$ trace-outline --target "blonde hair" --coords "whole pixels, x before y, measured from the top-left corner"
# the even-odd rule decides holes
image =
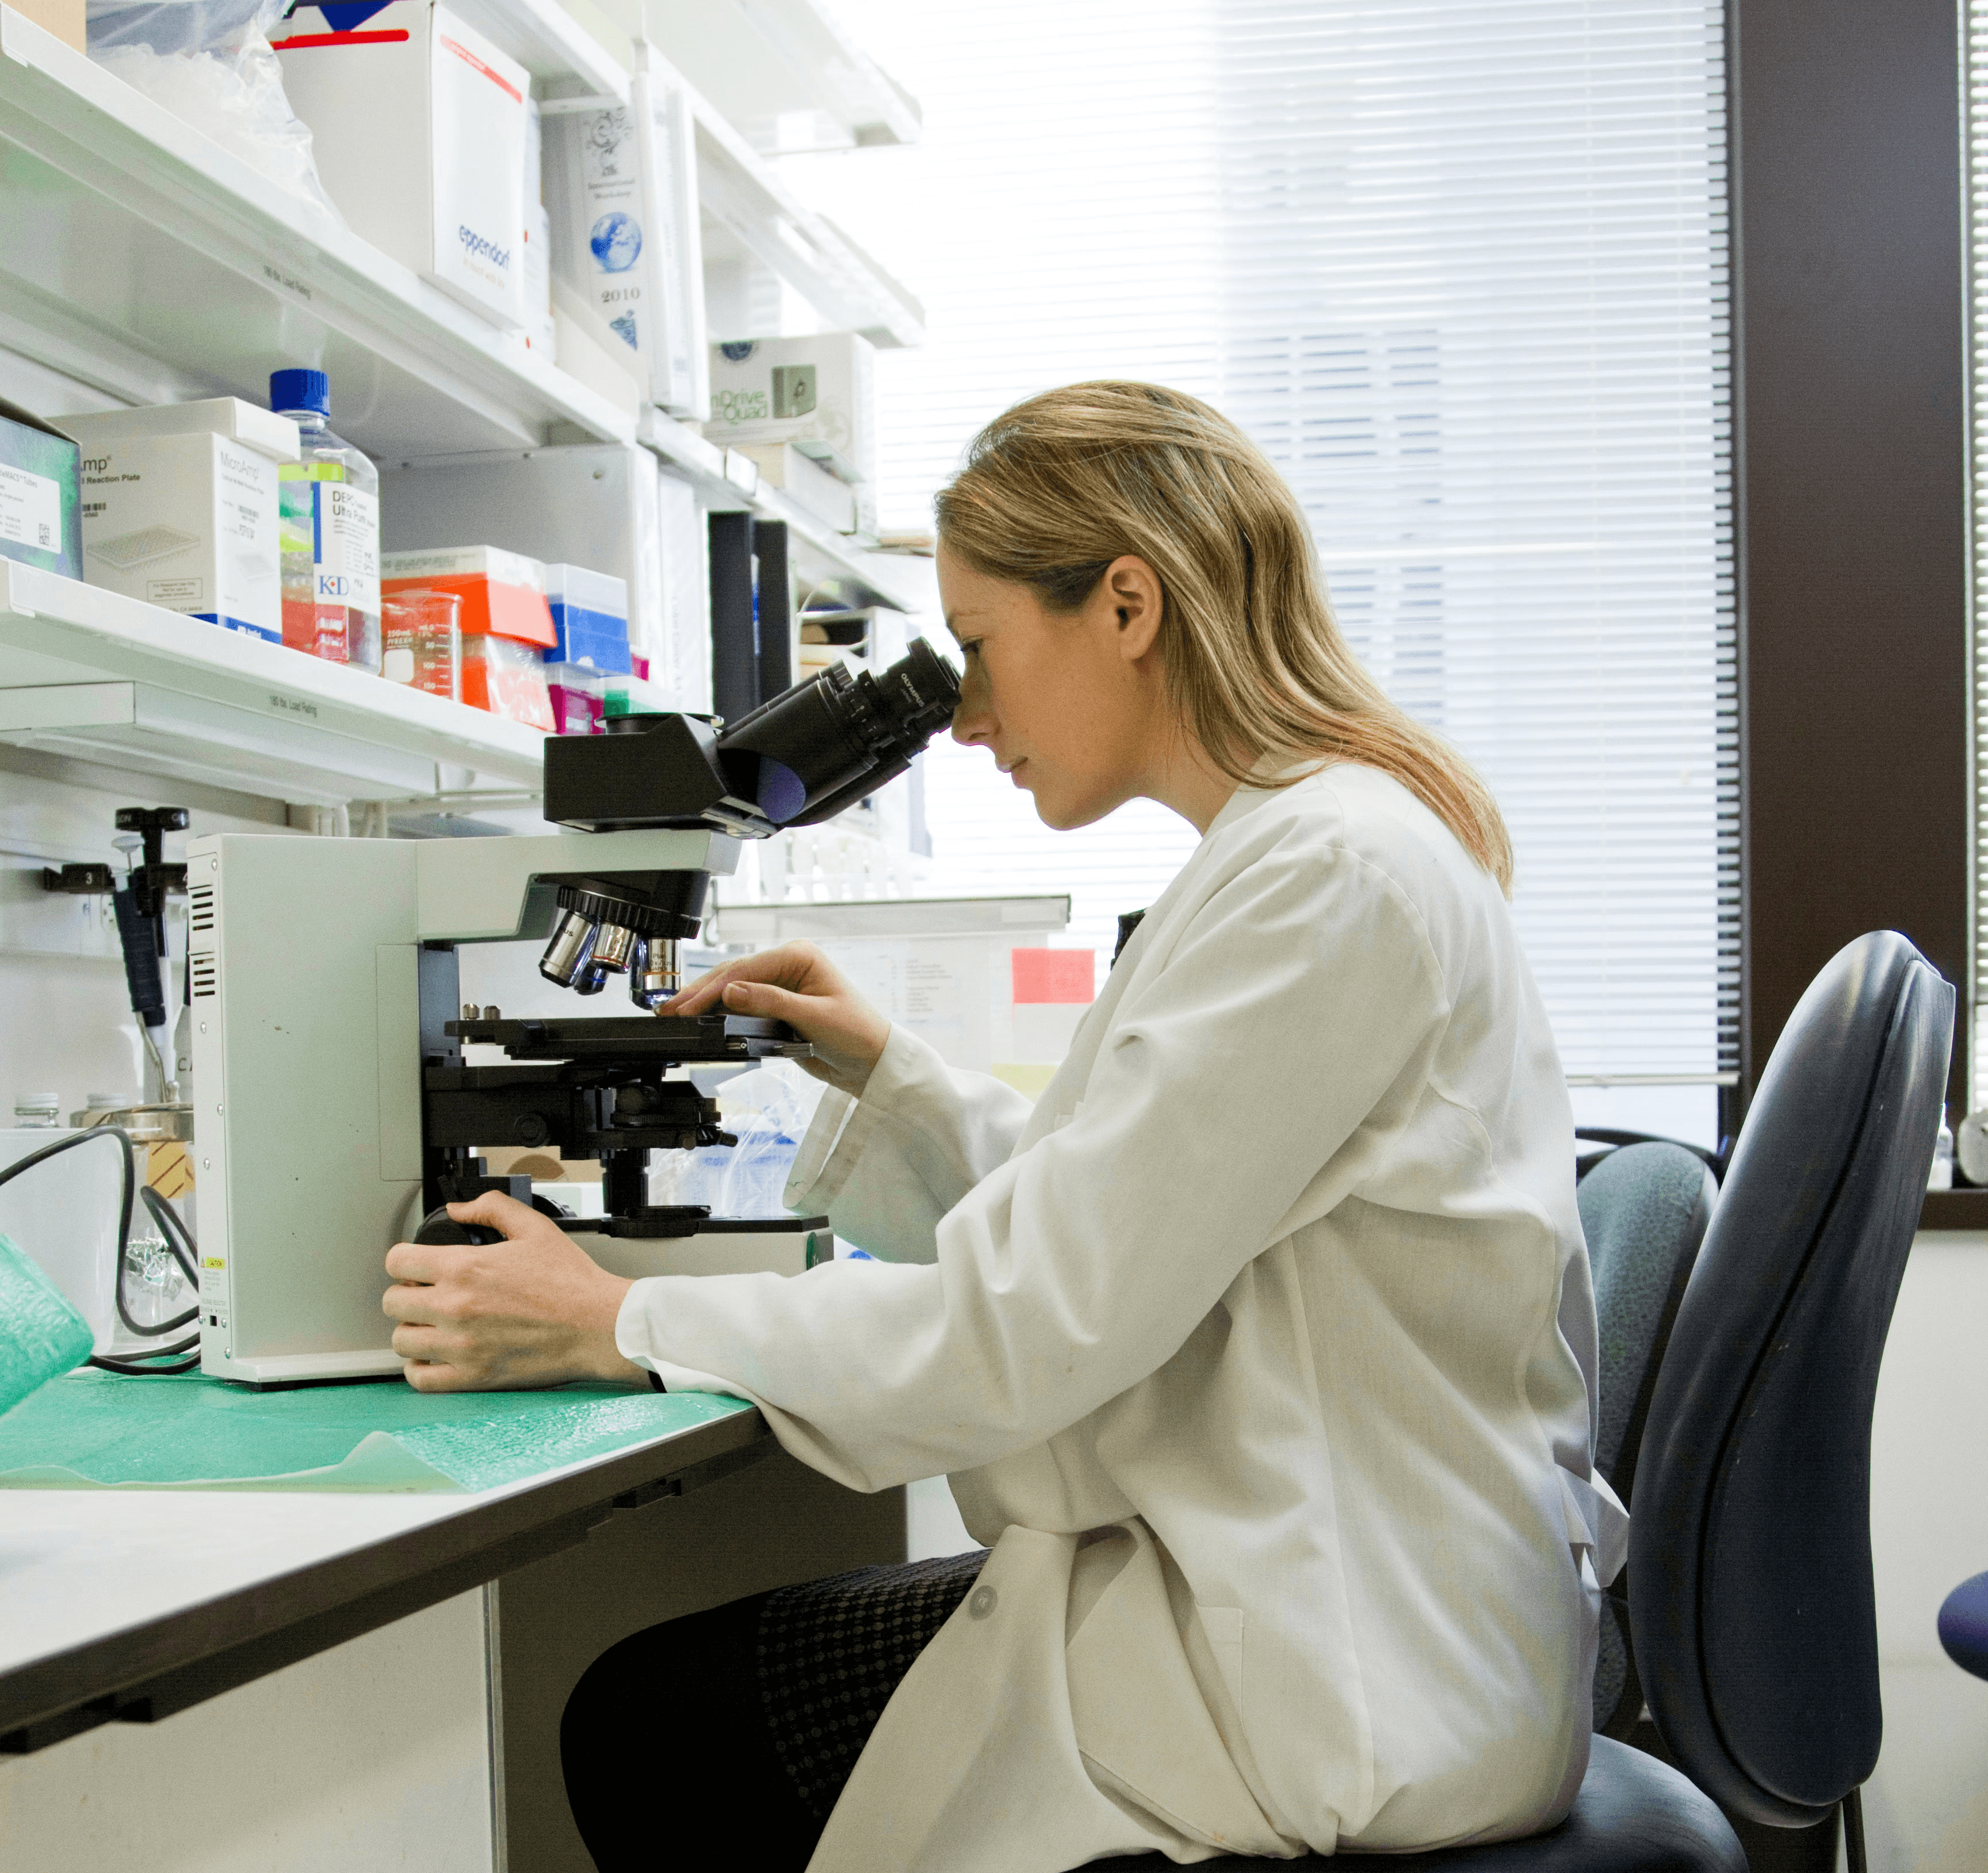
[[[935,499],[943,547],[982,575],[1031,587],[1051,610],[1070,611],[1087,601],[1115,558],[1133,554],[1151,566],[1165,593],[1160,638],[1165,678],[1184,724],[1222,775],[1239,783],[1276,786],[1256,771],[1266,756],[1286,767],[1311,758],[1358,762],[1395,776],[1444,822],[1471,856],[1510,893],[1513,859],[1508,833],[1490,791],[1456,751],[1391,702],[1354,657],[1337,630],[1317,570],[1310,530],[1294,495],[1267,458],[1232,423],[1199,401],[1158,385],[1102,380],[1063,387],[1021,402],[989,424],[970,445],[965,465]]]

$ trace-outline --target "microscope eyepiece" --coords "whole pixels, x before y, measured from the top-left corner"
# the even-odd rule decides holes
[[[879,676],[834,664],[722,730],[717,740],[717,754],[736,794],[750,800],[774,827],[810,825],[830,817],[898,776],[950,720],[958,700],[958,677],[950,664],[922,639],[914,641],[907,655]]]
[[[835,664],[726,726],[707,717],[679,713],[629,715],[610,719],[604,735],[548,737],[545,752],[545,815],[556,823],[590,831],[702,827],[742,837],[763,837],[786,827],[820,823],[898,776],[952,718],[958,702],[958,678],[952,664],[921,638],[900,661],[879,674]]]

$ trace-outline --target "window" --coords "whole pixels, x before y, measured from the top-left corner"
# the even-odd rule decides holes
[[[1739,952],[1737,756],[1729,464],[1723,8],[1696,0],[962,0],[946,7],[841,0],[852,27],[925,106],[923,145],[830,158],[840,215],[927,303],[928,346],[880,357],[885,525],[928,526],[931,496],[978,425],[1022,395],[1088,376],[1154,377],[1209,399],[1246,428],[1291,480],[1311,520],[1343,628],[1391,694],[1479,764],[1510,818],[1519,858],[1515,910],[1573,1079],[1667,1084],[1621,1120],[1709,1135],[1716,1082],[1736,1068]],[[1193,845],[1192,829],[1142,803],[1078,836],[1050,834],[977,754],[946,746],[928,757],[928,808],[940,891],[1076,890],[1073,941],[1108,950],[1113,916],[1150,900]]]

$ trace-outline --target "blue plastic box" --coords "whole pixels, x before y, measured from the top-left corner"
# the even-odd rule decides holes
[[[563,564],[546,566],[546,595],[557,637],[556,645],[546,652],[546,663],[584,664],[604,674],[628,674],[631,671],[626,581],[585,568]]]

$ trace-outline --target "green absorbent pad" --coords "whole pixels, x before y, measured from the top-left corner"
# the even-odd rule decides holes
[[[49,1381],[76,1367],[90,1355],[94,1341],[89,1326],[39,1267],[4,1235],[0,1235],[0,1415],[7,1412]]]
[[[391,1492],[479,1490],[516,1482],[753,1408],[738,1399],[712,1394],[640,1392],[600,1384],[547,1391],[421,1395],[400,1381],[316,1386],[264,1392],[195,1374],[130,1378],[87,1368],[48,1385],[0,1422],[0,1488],[159,1488]]]

